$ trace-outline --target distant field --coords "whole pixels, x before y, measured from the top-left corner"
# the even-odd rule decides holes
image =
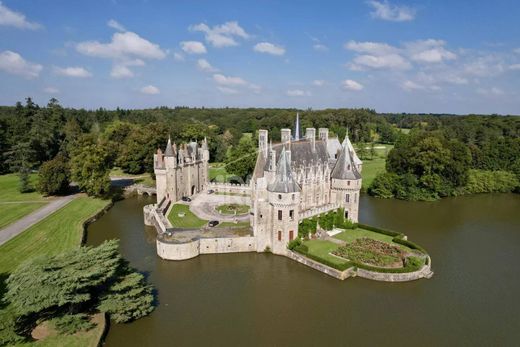
[[[209,180],[221,183],[222,182],[227,182],[236,175],[231,174],[226,171],[225,164],[223,163],[210,163],[209,166],[209,173],[208,171]]]
[[[27,259],[41,255],[54,255],[79,247],[82,239],[83,226],[83,222],[90,217],[106,206],[111,201],[85,197],[79,197],[69,203],[60,209],[26,230],[0,247],[0,273],[6,272],[9,273],[22,262]]]
[[[362,188],[365,192],[378,174],[386,171],[385,167],[386,163],[386,160],[382,158],[371,160],[367,160],[363,161],[363,166],[361,174],[362,176]]]
[[[1,229],[30,213],[40,208],[46,204],[47,200],[40,194],[36,192],[26,193],[21,194],[18,190],[19,182],[19,177],[15,174],[0,175],[0,229]],[[30,174],[30,182],[34,187],[37,183],[38,178],[37,174]]]

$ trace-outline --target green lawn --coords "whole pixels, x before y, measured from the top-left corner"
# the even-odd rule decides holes
[[[249,206],[247,205],[233,204],[223,204],[216,207],[216,208],[219,213],[227,215],[244,214],[249,212]]]
[[[221,183],[222,182],[227,182],[232,178],[236,176],[232,174],[227,172],[226,168],[224,163],[211,163],[209,167],[208,175],[210,181],[213,181]]]
[[[362,188],[365,192],[378,174],[386,171],[385,167],[386,163],[386,159],[382,158],[370,160],[364,160],[363,163],[361,175],[362,175]]]
[[[0,229],[1,229],[30,213],[45,205],[47,201],[42,195],[36,192],[25,193],[21,193],[18,191],[19,179],[16,174],[0,175]],[[34,187],[37,183],[37,174],[31,174],[30,178],[31,183]]]
[[[327,260],[335,264],[342,264],[348,262],[337,257],[329,254],[329,253],[338,248],[339,245],[329,241],[323,240],[310,240],[302,242],[308,247],[308,253],[319,257]]]
[[[333,237],[350,243],[356,239],[365,237],[385,242],[392,243],[393,237],[384,234],[378,233],[364,229],[358,228],[354,229],[348,229],[339,234],[338,234]]]
[[[6,272],[10,272],[17,266],[26,259],[41,255],[54,255],[79,247],[81,243],[83,232],[83,222],[90,217],[106,206],[111,201],[85,197],[79,197],[69,203],[62,208],[52,214],[29,228],[18,236],[12,239],[0,247],[0,273]]]
[[[236,223],[232,222],[223,222],[218,225],[218,227],[242,227],[249,227],[250,224],[249,221],[245,221],[247,222],[240,222]]]
[[[173,227],[182,228],[198,228],[202,227],[206,225],[208,221],[199,218],[189,210],[189,206],[182,204],[173,205],[168,218]],[[185,213],[184,217],[179,217],[178,214],[181,213]]]

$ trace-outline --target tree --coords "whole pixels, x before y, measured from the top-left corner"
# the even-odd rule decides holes
[[[55,158],[42,164],[39,171],[38,191],[44,195],[57,195],[66,193],[69,187],[69,180],[70,172],[67,159],[63,154],[58,154]]]
[[[96,310],[108,313],[116,322],[125,322],[145,316],[153,310],[153,298],[151,286],[147,284],[143,276],[128,266],[127,262],[122,258],[118,250],[118,241],[110,240],[97,247],[84,247],[55,256],[44,256],[31,259],[19,266],[10,276],[6,282],[7,286],[7,291],[4,298],[9,302],[14,319],[14,329],[17,334],[23,337],[28,336],[38,320],[60,317],[76,313],[91,313]]]
[[[12,146],[11,150],[6,153],[7,158],[6,162],[9,164],[10,170],[18,173],[20,179],[19,192],[24,193],[33,191],[32,185],[31,187],[29,175],[33,166],[34,152],[28,142],[23,143],[19,143]]]
[[[245,180],[253,171],[256,162],[257,154],[257,150],[255,145],[252,139],[248,136],[243,136],[240,140],[237,146],[232,147],[227,156],[226,161],[226,169],[228,173],[234,174]]]
[[[370,144],[370,156],[372,160],[375,157],[376,153],[375,147],[375,143],[372,141]]]
[[[78,142],[72,151],[71,166],[71,177],[78,185],[81,191],[85,191],[88,195],[99,196],[106,195],[109,191],[111,182],[109,176],[109,172],[112,167],[113,157],[112,153],[108,150],[106,144],[99,142],[96,138],[91,135],[84,135]]]

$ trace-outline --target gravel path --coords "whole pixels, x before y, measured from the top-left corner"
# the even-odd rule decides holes
[[[69,196],[58,197],[51,201],[41,208],[29,214],[24,217],[0,230],[0,246],[16,236],[21,233],[28,228],[51,214],[67,204],[78,196],[78,194],[67,195]]]
[[[236,217],[232,215],[225,215],[218,213],[215,209],[216,206],[224,204],[241,204],[250,206],[250,198],[248,197],[201,193],[192,197],[192,201],[190,204],[190,210],[200,218],[208,220],[218,220],[221,222],[233,222],[236,218],[239,222],[248,221],[249,219],[249,214],[240,215]]]

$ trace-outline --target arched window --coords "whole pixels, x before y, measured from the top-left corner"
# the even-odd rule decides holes
[[[282,233],[279,229],[278,234],[278,241],[281,241],[282,235]]]
[[[350,201],[350,194],[346,194],[346,202],[349,203]]]

